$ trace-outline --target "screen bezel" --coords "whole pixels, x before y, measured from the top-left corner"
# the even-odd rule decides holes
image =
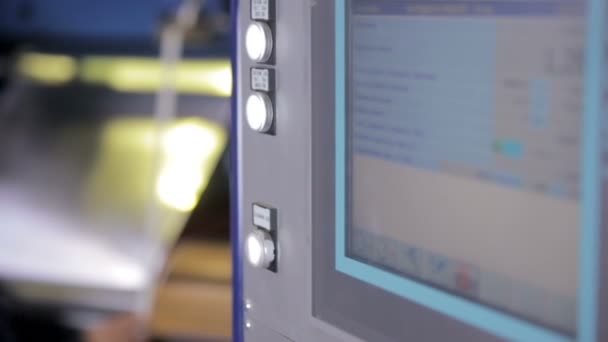
[[[404,278],[348,257],[346,252],[348,199],[347,134],[347,51],[347,0],[335,0],[335,162],[335,266],[338,271],[459,321],[503,338],[518,340],[571,341],[573,337],[544,327],[418,282]],[[602,35],[605,18],[602,0],[587,0],[587,27],[584,89],[583,136],[581,167],[583,171],[581,183],[582,195],[581,231],[579,264],[578,321],[576,340],[586,341],[595,339],[597,328],[600,238],[600,191],[601,187],[600,166],[600,130],[602,82],[601,78],[603,41]]]

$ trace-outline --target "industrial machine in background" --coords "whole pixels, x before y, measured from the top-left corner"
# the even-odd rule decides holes
[[[74,326],[87,326],[93,318],[108,312],[130,312],[148,317],[155,303],[156,288],[163,280],[168,255],[199,204],[213,199],[215,191],[227,191],[227,184],[209,184],[213,182],[225,182],[228,165],[225,155],[229,136],[232,77],[230,61],[230,7],[228,1],[105,1],[101,2],[6,0],[0,2],[1,89],[0,94],[0,285],[10,294],[26,303],[59,308],[60,316]],[[228,226],[221,235],[227,244]],[[210,199],[200,201],[203,193]]]
[[[568,341],[608,341],[608,249],[606,212],[606,45],[606,2],[601,0],[559,1],[479,1],[355,0],[303,1],[240,0],[238,9],[236,110],[238,247],[243,261],[236,273],[243,289],[236,315],[239,341]]]

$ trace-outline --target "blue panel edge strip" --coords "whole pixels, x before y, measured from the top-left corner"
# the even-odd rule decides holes
[[[238,108],[237,104],[238,94],[238,14],[238,0],[231,0],[231,44],[232,84],[230,136],[231,136],[230,147],[230,193],[231,201],[230,214],[231,216],[230,225],[232,244],[232,265],[233,272],[232,277],[233,281],[232,296],[233,297],[232,306],[233,315],[232,322],[232,340],[236,342],[244,341],[243,326],[244,326],[243,309],[243,287],[242,248],[242,235],[240,227],[241,218],[240,213],[240,183],[239,172],[240,166],[238,127]]]
[[[455,319],[511,340],[522,341],[571,341],[571,338],[528,322],[411,280],[406,279],[347,257],[345,252],[346,224],[346,109],[345,105],[346,55],[346,0],[335,0],[335,31],[336,37],[335,64],[336,128],[335,137],[336,161],[335,170],[336,192],[336,244],[335,249],[336,269],[339,271],[442,313]],[[580,240],[579,308],[577,341],[590,342],[596,340],[597,318],[599,238],[599,209],[600,169],[599,163],[601,94],[602,85],[603,34],[605,11],[603,0],[587,0],[587,27],[585,85],[582,165],[584,172],[581,182],[583,193],[583,212],[581,216],[582,235]]]

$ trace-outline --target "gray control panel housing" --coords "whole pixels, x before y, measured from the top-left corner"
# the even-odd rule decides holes
[[[248,59],[244,42],[245,31],[251,21],[251,1],[242,0],[239,5],[237,49],[237,82],[238,186],[240,215],[239,223],[242,237],[254,230],[252,204],[262,203],[276,209],[278,272],[256,268],[243,261],[243,296],[248,305],[244,305],[244,337],[246,342],[311,341],[443,341],[496,341],[500,338],[336,272],[334,266],[333,204],[334,174],[333,154],[334,124],[334,1],[302,0],[276,0],[270,27],[274,30],[274,58],[270,64],[258,65]],[[275,135],[261,134],[250,130],[245,119],[245,101],[252,92],[251,68],[268,68],[274,76],[274,86],[271,92],[275,110]],[[605,330],[600,336],[608,336]]]

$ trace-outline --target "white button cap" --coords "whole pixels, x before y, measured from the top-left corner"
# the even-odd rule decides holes
[[[252,22],[249,26],[246,32],[245,40],[246,50],[250,59],[256,62],[261,63],[266,62],[270,57],[272,53],[273,45],[272,33],[267,24],[260,22]]]
[[[247,122],[251,129],[258,132],[267,132],[272,126],[274,113],[271,100],[268,96],[262,93],[253,93],[248,97],[245,109]]]
[[[253,266],[259,268],[268,268],[275,259],[275,246],[273,240],[267,232],[257,229],[247,235],[246,244],[246,253],[249,263]]]

